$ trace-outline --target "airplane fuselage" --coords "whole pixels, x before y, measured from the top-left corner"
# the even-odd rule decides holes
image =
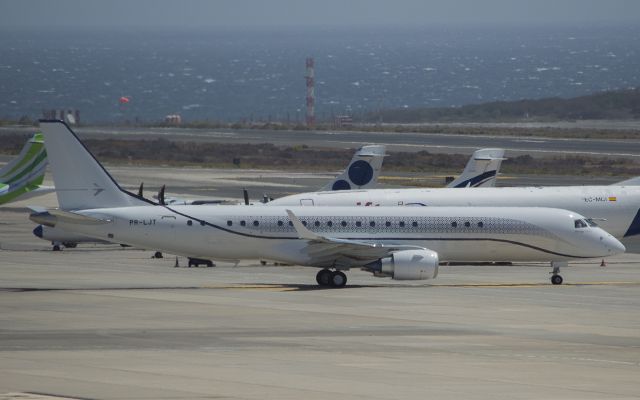
[[[151,206],[110,208],[78,211],[82,214],[107,221],[103,224],[76,224],[60,223],[60,227],[101,239],[193,257],[224,259],[262,259],[318,267],[333,267],[332,261],[319,261],[308,249],[308,241],[300,239],[285,210],[291,209],[309,229],[315,233],[341,239],[365,241],[392,245],[405,244],[423,247],[437,252],[441,261],[557,261],[581,258],[603,257],[620,251],[619,242],[599,228],[587,227],[576,228],[575,220],[583,218],[570,211],[544,208],[411,207],[384,207],[368,208],[346,207],[296,207],[204,206]]]

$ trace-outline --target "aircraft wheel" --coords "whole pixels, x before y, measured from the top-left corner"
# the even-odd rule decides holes
[[[552,284],[555,285],[559,285],[563,283],[563,279],[562,276],[558,275],[552,275],[551,280]]]
[[[60,245],[54,245],[52,249],[52,251],[61,251],[61,249]]]
[[[163,256],[162,252],[158,251],[157,250],[154,254],[153,258],[157,258],[158,259],[163,258]]]
[[[330,270],[326,269],[322,269],[317,273],[316,278],[317,283],[321,286],[329,286],[331,283],[332,273]]]
[[[341,288],[345,286],[347,282],[347,277],[343,272],[339,271],[334,271],[331,275],[331,279],[330,283],[332,287],[337,288]]]

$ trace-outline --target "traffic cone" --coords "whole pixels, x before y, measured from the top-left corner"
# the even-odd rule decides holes
[[[602,259],[602,261],[600,265],[600,267],[606,267],[607,265],[604,259]]]

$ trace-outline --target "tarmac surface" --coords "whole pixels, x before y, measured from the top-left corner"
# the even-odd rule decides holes
[[[228,143],[271,143],[281,146],[288,146],[305,144],[311,147],[352,148],[368,144],[386,144],[389,151],[410,152],[425,150],[436,153],[449,153],[470,154],[480,148],[493,147],[504,148],[509,156],[528,154],[534,157],[565,155],[575,155],[634,158],[640,157],[640,141],[633,139],[583,139],[518,136],[441,134],[435,133],[332,131],[294,131],[259,129],[198,129],[176,128],[98,127],[78,127],[73,129],[83,138],[103,138],[107,135],[115,135],[123,139],[155,138],[160,137],[172,140],[183,140]],[[32,133],[35,128],[0,127],[0,133],[4,131]],[[610,129],[617,125],[614,121],[601,127]],[[487,129],[493,126],[509,127],[510,124],[488,124]],[[623,127],[638,130],[637,124]],[[572,127],[566,123],[558,127]]]
[[[640,142],[636,140],[622,139],[576,139],[518,136],[466,135],[398,132],[303,131],[264,130],[258,129],[232,130],[225,129],[213,130],[200,130],[172,128],[158,129],[141,129],[79,128],[78,133],[103,137],[105,133],[136,137],[159,136],[174,139],[202,140],[226,143],[271,143],[282,146],[300,145],[305,144],[312,147],[348,148],[371,144],[385,144],[389,151],[412,152],[424,150],[439,153],[453,153],[470,154],[480,148],[503,148],[512,156],[527,154],[536,157],[560,155],[579,155],[634,158],[640,157]]]
[[[555,287],[548,282],[550,267],[541,263],[506,266],[442,266],[438,278],[432,281],[398,282],[356,270],[348,272],[349,282],[345,289],[320,289],[315,286],[315,269],[293,266],[260,266],[257,260],[238,264],[220,263],[214,268],[186,268],[186,259],[165,254],[163,259],[151,259],[152,251],[109,245],[85,245],[52,253],[49,244],[32,236],[25,205],[56,206],[55,196],[49,195],[0,207],[0,399],[39,399],[68,398],[97,399],[496,399],[637,399],[640,391],[640,254],[627,254],[610,259],[604,268],[597,259],[573,263],[561,272],[567,284]],[[301,174],[295,183],[283,181],[282,173],[263,171],[251,174],[170,169],[141,170],[128,167],[108,168],[125,185],[135,187],[142,176],[150,187],[169,181],[177,194],[199,194],[197,187],[228,185],[215,193],[240,198],[239,188],[251,182],[279,190],[305,190],[325,178]]]

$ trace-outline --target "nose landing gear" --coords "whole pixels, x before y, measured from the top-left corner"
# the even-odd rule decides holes
[[[553,268],[552,272],[549,273],[553,276],[551,276],[551,283],[554,285],[560,285],[563,283],[563,279],[561,275],[559,275],[560,269],[560,267],[566,267],[568,266],[568,262],[564,261],[563,262],[559,262],[553,261],[555,262],[551,262],[551,267]]]

